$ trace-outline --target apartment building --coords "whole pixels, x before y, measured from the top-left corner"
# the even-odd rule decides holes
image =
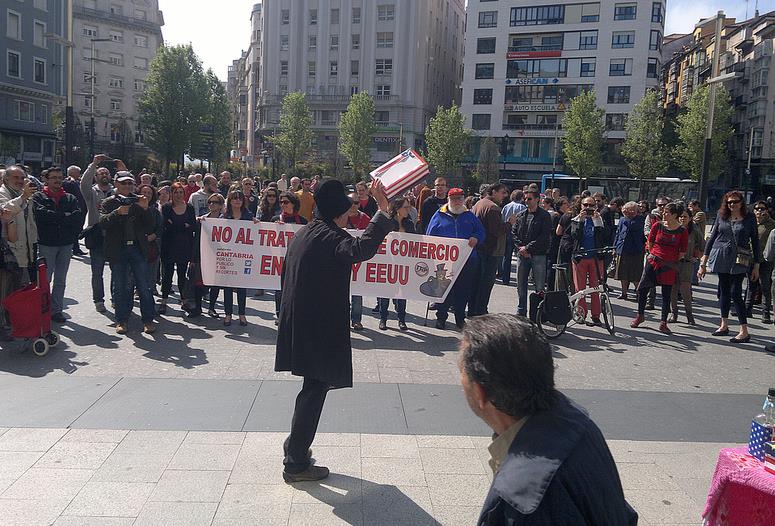
[[[7,164],[20,163],[28,165],[36,171],[54,162],[56,135],[52,126],[54,109],[65,95],[65,51],[62,43],[66,28],[66,15],[64,0],[31,0],[23,1],[4,2],[0,8],[0,50],[0,149],[0,163]]]
[[[232,68],[245,89],[235,87],[231,92],[238,97],[235,104],[244,107],[247,118],[245,133],[246,160],[257,163],[266,145],[262,138],[273,133],[279,120],[282,99],[288,92],[299,91],[305,92],[312,111],[317,151],[336,166],[337,125],[353,94],[367,90],[375,99],[378,130],[374,140],[372,159],[375,163],[387,160],[402,148],[422,144],[425,127],[439,105],[447,106],[459,99],[462,65],[465,16],[465,0],[265,0],[253,8],[251,44],[249,49]]]
[[[551,171],[556,158],[559,171],[563,169],[561,155],[562,118],[570,99],[587,90],[595,89],[598,105],[606,110],[607,139],[603,173],[615,175],[625,172],[618,152],[625,136],[624,127],[628,114],[648,89],[657,89],[664,27],[665,2],[648,0],[603,0],[596,2],[561,0],[539,5],[525,0],[470,0],[468,6],[462,103],[467,122],[478,137],[493,136],[500,142],[502,177],[532,178]]]
[[[85,160],[94,152],[101,152],[130,161],[134,158],[141,160],[151,152],[144,147],[142,129],[139,118],[138,101],[144,90],[150,64],[163,42],[161,28],[165,24],[157,0],[74,0],[73,36],[74,42],[73,72],[75,97],[73,105]]]

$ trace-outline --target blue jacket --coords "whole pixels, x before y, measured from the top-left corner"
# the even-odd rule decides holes
[[[433,215],[425,235],[451,238],[466,239],[473,237],[477,239],[479,244],[484,242],[486,235],[484,228],[480,220],[471,212],[467,211],[457,216],[455,216],[448,211],[448,205],[445,204]],[[471,256],[472,259],[477,257],[475,249]]]

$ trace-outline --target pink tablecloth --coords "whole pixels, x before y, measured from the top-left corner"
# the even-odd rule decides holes
[[[747,454],[747,447],[724,449],[720,450],[716,468],[703,515],[707,526],[775,526],[775,476],[765,471],[761,462]]]

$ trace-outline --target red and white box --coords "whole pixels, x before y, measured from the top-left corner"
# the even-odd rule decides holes
[[[371,179],[379,179],[383,183],[388,199],[392,199],[397,196],[402,194],[423,180],[429,173],[429,168],[428,164],[417,152],[412,149],[408,149],[370,173]]]
[[[764,469],[771,474],[775,475],[775,442],[769,442],[765,444],[764,451]]]

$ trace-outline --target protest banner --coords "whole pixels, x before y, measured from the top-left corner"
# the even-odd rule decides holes
[[[353,265],[351,293],[355,295],[424,301],[443,302],[472,250],[465,240],[392,232],[387,237],[373,259]],[[286,250],[301,225],[270,223],[252,223],[244,221],[219,219],[203,220],[200,244],[203,284],[210,286],[278,290]],[[362,232],[351,231],[356,236]]]
[[[407,149],[386,163],[369,173],[372,179],[379,179],[385,188],[385,192],[389,200],[396,196],[402,194],[423,180],[429,173],[429,167],[427,162],[416,152],[412,149]]]

